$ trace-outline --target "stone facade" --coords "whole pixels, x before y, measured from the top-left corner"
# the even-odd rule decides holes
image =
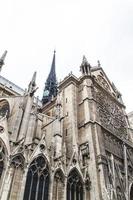
[[[36,73],[34,74],[27,91],[19,90],[15,88],[5,87],[3,93],[3,87],[1,82],[0,89],[0,187],[0,199],[3,200],[89,200],[133,200],[133,143],[132,132],[130,131],[129,124],[121,96],[117,89],[109,80],[99,63],[97,67],[91,67],[84,57],[81,67],[82,76],[78,78],[71,74],[64,79],[59,85],[57,97],[52,98],[51,101],[42,106],[41,102],[34,96],[36,89]]]

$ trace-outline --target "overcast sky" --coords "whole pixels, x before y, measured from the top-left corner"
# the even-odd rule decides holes
[[[53,54],[53,50],[56,49],[56,68],[58,80],[63,79],[71,70],[75,75],[79,76],[79,67],[81,63],[83,54],[85,55],[92,66],[97,64],[97,60],[100,60],[102,66],[110,80],[114,82],[116,86],[121,92],[128,112],[133,110],[133,0],[0,0],[0,56],[6,48],[8,51],[7,57],[1,75],[5,77],[21,87],[26,88],[35,70],[37,71],[37,85],[40,87],[37,93],[41,99],[45,80],[50,70]]]

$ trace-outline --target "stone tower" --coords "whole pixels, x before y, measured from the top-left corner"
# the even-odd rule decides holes
[[[6,86],[0,98],[0,193],[0,199],[3,200],[133,200],[133,140],[127,116],[125,112],[125,107],[122,101],[121,95],[115,86],[111,83],[101,66],[99,61],[97,66],[92,67],[84,56],[80,67],[81,75],[78,79],[71,72],[58,86],[58,93],[51,93],[57,84],[53,84],[53,88],[50,87],[50,74],[46,82],[45,91],[49,90],[48,101],[41,103],[34,95],[36,91],[36,71],[34,74],[28,86],[28,90],[22,93],[21,89],[12,83],[5,79]],[[1,82],[0,91],[4,89]],[[55,62],[55,55],[54,53],[53,63]],[[56,83],[56,77],[53,82]],[[55,71],[55,63],[53,68]]]

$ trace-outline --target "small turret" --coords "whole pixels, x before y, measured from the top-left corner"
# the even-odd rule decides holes
[[[49,102],[53,99],[51,98],[57,96],[57,82],[55,68],[55,54],[56,52],[54,51],[53,59],[50,72],[46,81],[44,90],[43,94],[42,103],[45,104],[48,102]]]
[[[5,51],[0,59],[0,73],[2,69],[2,66],[4,65],[4,61],[7,53],[7,51]]]
[[[90,75],[90,69],[91,67],[87,60],[85,56],[83,56],[83,58],[80,68],[81,73],[82,71],[82,75]]]
[[[99,69],[101,66],[101,64],[99,60],[97,62]]]

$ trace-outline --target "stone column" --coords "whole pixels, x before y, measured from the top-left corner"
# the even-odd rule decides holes
[[[64,200],[66,200],[67,196],[67,176],[64,181]]]
[[[53,194],[53,187],[54,179],[54,175],[52,171],[51,173],[49,187],[49,200],[53,200],[53,196],[52,198]]]
[[[23,176],[22,184],[20,194],[19,196],[19,200],[23,200],[24,194],[26,183],[27,175],[28,171],[28,167],[26,168],[25,168]]]
[[[2,200],[6,200],[10,199],[8,198],[10,194],[9,195],[10,191],[13,178],[13,176],[14,168],[12,168],[10,167],[9,169],[9,165],[7,168],[8,170],[5,176],[5,179],[2,191],[1,196],[0,200],[1,199]]]
[[[61,123],[59,119],[57,119],[54,121],[54,125],[53,128],[54,126],[53,135],[54,139],[55,153],[55,158],[57,158],[61,157],[62,153],[62,142],[61,127]]]
[[[1,186],[0,189],[0,200],[2,198],[2,194],[4,190],[7,179],[8,173],[9,164],[7,163],[6,162],[7,166],[5,167],[4,165],[4,169],[3,174],[1,178],[2,178],[2,182],[0,186]]]

